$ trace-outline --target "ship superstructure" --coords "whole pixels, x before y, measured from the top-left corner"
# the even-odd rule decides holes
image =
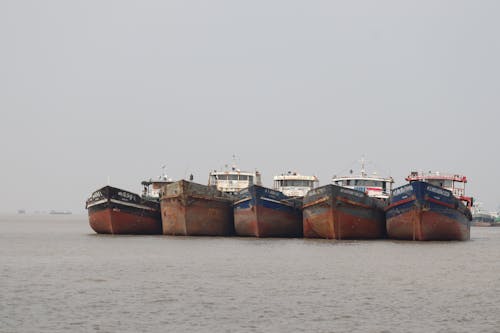
[[[409,176],[405,178],[409,183],[393,190],[390,199],[389,205],[386,209],[386,225],[388,236],[397,239],[420,240],[469,240],[472,215],[470,209],[473,203],[473,199],[465,195],[465,184],[468,180],[465,176],[457,174],[445,174],[438,172],[430,172],[424,173],[415,171],[411,171]]]
[[[384,177],[380,176],[375,173],[371,175],[368,174],[365,169],[365,160],[361,159],[361,172],[356,176],[351,169],[350,174],[351,175],[338,177],[333,175],[332,184],[360,191],[372,197],[385,200],[389,198],[394,181],[392,177]]]
[[[259,171],[251,172],[246,171],[242,171],[233,163],[232,167],[225,170],[219,171],[215,170],[209,173],[208,186],[215,186],[217,190],[221,191],[225,193],[233,194],[252,185],[262,185],[261,179],[261,175]]]
[[[425,173],[426,172],[411,171],[409,176],[405,178],[408,182],[419,181],[423,181],[435,186],[441,187],[447,190],[451,191],[454,196],[465,203],[468,208],[471,208],[473,204],[473,198],[465,195],[465,185],[467,182],[467,177],[463,175],[457,174],[453,174],[429,171]]]
[[[143,187],[141,195],[143,198],[150,199],[159,200],[161,196],[161,191],[164,186],[173,182],[173,180],[166,175],[165,170],[165,166],[162,166],[162,171],[163,169],[162,175],[157,178],[159,179],[154,179],[150,178],[149,180],[142,181],[141,184]]]
[[[316,176],[312,176],[302,175],[296,172],[289,171],[280,175],[274,176],[273,181],[273,189],[280,191],[287,196],[292,197],[301,197],[305,196],[308,191],[313,189],[317,187],[319,182],[318,178]]]

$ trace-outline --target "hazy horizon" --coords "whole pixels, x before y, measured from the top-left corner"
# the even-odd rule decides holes
[[[209,171],[230,164],[234,153],[242,170],[260,170],[265,185],[272,186],[272,176],[289,170],[318,176],[322,185],[329,183],[333,175],[360,169],[356,161],[365,155],[368,171],[393,176],[397,186],[404,184],[404,177],[412,170],[435,171],[464,174],[468,177],[467,192],[487,210],[496,210],[500,203],[495,172],[500,166],[499,156],[494,154],[500,102],[498,91],[500,76],[499,1],[258,1],[246,2],[224,1],[14,1],[8,0],[0,2],[0,103],[2,118],[0,125],[1,155],[0,212],[14,212],[18,209],[84,211],[85,199],[96,189],[107,184],[108,175],[112,185],[138,192],[141,180],[159,176],[163,164],[170,178],[179,179],[193,174],[196,182],[207,183]]]

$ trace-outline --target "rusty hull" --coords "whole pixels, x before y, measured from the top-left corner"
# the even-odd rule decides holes
[[[168,235],[201,236],[226,236],[234,234],[234,228],[232,204],[232,200],[230,196],[219,191],[215,187],[211,187],[183,180],[182,180],[165,186],[161,200],[161,216],[163,228],[163,234]]]
[[[123,211],[116,207],[95,211],[89,211],[89,223],[91,227],[96,233],[105,234],[132,234],[136,235],[145,234],[162,234],[162,229],[159,209],[155,217],[142,215],[138,213]]]
[[[305,238],[350,239],[373,239],[386,237],[384,208],[384,203],[361,192],[334,185],[327,185],[310,191],[304,198],[303,213],[303,232]]]
[[[162,230],[160,210],[160,206],[158,201],[144,199],[134,193],[109,186],[106,186],[93,193],[86,203],[86,207],[88,211],[89,221],[90,226],[95,232],[105,234],[161,234]]]
[[[281,192],[256,185],[252,185],[247,189],[243,190],[236,194],[237,200],[234,204],[234,218],[236,234],[240,236],[267,237],[302,237],[302,215],[299,200],[295,199],[296,203]]]
[[[393,190],[389,205],[386,209],[387,232],[390,238],[405,240],[460,240],[462,241],[470,239],[470,227],[472,216],[469,208],[450,191],[426,182],[418,181],[414,181],[410,183],[397,188]]]
[[[389,238],[404,240],[417,240],[421,241],[432,240],[460,240],[462,241],[470,239],[470,229],[466,223],[461,222],[456,218],[452,218],[446,215],[433,211],[424,211],[422,208],[417,207],[395,216],[387,218],[387,229]]]

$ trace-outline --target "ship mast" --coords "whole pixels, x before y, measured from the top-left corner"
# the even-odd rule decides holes
[[[362,177],[366,177],[365,164],[365,159],[363,155],[360,161],[361,163],[361,175]]]
[[[165,172],[166,165],[163,165],[161,166],[162,170],[162,175],[160,177],[161,180],[166,180],[167,178],[167,176]]]

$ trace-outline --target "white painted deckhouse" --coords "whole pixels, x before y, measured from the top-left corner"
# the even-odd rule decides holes
[[[301,197],[305,195],[309,190],[313,189],[318,186],[319,181],[316,176],[310,176],[302,175],[296,172],[287,171],[289,172],[273,177],[273,189],[280,191],[286,195],[292,197]]]
[[[217,189],[223,192],[233,194],[237,192],[254,184],[257,185],[262,185],[261,178],[261,174],[257,171],[254,172],[242,171],[235,166],[237,165],[232,165],[230,169],[226,170],[219,171],[215,170],[209,173],[208,186],[216,186]]]
[[[359,175],[355,175],[351,169],[350,174],[351,175],[338,177],[333,175],[332,184],[360,191],[366,193],[368,196],[380,199],[388,199],[390,195],[394,181],[392,177],[383,177],[376,174],[369,175],[365,170],[365,162],[363,158],[361,161],[361,170]]]

